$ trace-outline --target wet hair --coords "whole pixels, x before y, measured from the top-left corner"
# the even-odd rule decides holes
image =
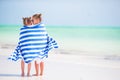
[[[23,19],[23,23],[25,26],[30,25],[32,24],[31,19],[31,17],[24,17]]]
[[[41,22],[41,15],[43,14],[34,14],[32,17],[35,19],[40,19]]]

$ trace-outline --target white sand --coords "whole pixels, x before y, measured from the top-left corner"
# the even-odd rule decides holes
[[[0,80],[120,80],[120,60],[106,60],[105,61],[104,56],[82,55],[72,55],[58,54],[54,54],[51,52],[48,59],[46,59],[45,64],[45,68],[44,75],[41,77],[33,77],[35,76],[27,77],[21,77],[20,74],[20,61],[16,62],[12,62],[7,60],[8,53],[11,53],[12,50],[11,49],[8,49],[4,50],[0,50]],[[35,71],[33,63],[32,62],[32,68],[31,73],[32,75]]]

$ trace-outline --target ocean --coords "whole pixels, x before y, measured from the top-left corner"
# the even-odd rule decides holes
[[[99,26],[100,27],[92,26],[60,26],[46,26],[47,30],[49,35],[55,39],[58,43],[60,51],[67,54],[67,53],[76,54],[88,54],[105,55],[120,55],[120,27]],[[17,45],[18,40],[19,36],[19,30],[22,25],[0,25],[0,44],[12,44]]]

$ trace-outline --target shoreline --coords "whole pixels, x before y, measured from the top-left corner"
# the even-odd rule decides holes
[[[89,51],[88,49],[88,52],[86,48],[86,50],[82,49],[80,50],[76,49],[78,50],[73,49],[69,49],[68,47],[68,49],[58,48],[59,49],[55,49],[54,52],[59,54],[72,55],[79,55],[77,56],[81,55],[94,56],[105,56],[105,60],[106,59],[114,58],[112,59],[118,58],[115,60],[119,59],[120,61],[120,54],[119,53],[115,54],[113,53],[115,52],[111,52],[99,51]],[[6,53],[7,56],[9,51],[9,54],[12,53],[17,45],[18,44],[10,43],[1,43],[0,41],[0,52],[1,52]],[[1,55],[3,54],[0,53],[0,54]]]

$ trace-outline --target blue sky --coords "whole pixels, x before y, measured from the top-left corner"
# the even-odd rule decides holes
[[[43,22],[48,25],[64,25],[87,26],[120,26],[120,0],[0,0],[0,24],[22,24],[22,17],[31,16],[36,13],[42,13],[43,15]]]

